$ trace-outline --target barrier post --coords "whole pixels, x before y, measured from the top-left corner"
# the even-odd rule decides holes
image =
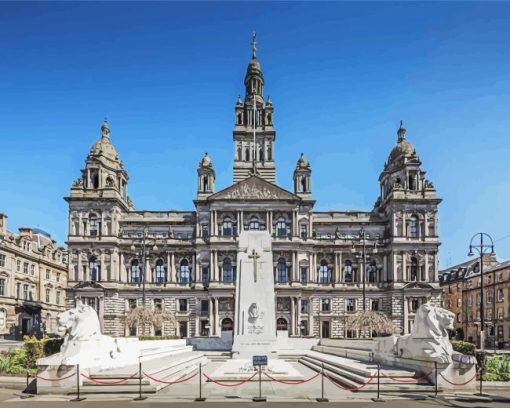
[[[437,367],[437,363],[438,362],[434,361],[434,365],[435,379],[435,397],[437,397],[438,391],[438,376]]]
[[[144,400],[148,397],[142,396],[142,364],[140,359],[139,362],[139,396],[133,399],[135,401],[139,401]]]
[[[73,399],[69,400],[73,402],[78,402],[86,399],[87,398],[80,397],[80,371],[79,364],[77,364],[76,367],[76,378],[77,392],[77,396]]]
[[[29,371],[27,368],[26,377],[26,387],[24,391],[19,395],[20,397],[20,399],[25,399],[34,397],[34,395],[29,393],[28,386],[29,388],[29,382],[30,374],[29,376]]]
[[[316,399],[317,402],[329,402],[329,400],[328,399],[324,397],[324,363],[322,363],[321,366],[321,397]]]
[[[381,364],[377,363],[377,396],[376,398],[372,398],[372,401],[377,402],[384,402],[385,400],[380,398],[380,365]]]
[[[194,399],[197,402],[202,402],[206,400],[206,398],[203,398],[202,395],[202,363],[200,363],[199,366],[199,397]]]
[[[266,401],[266,397],[262,397],[261,390],[261,382],[262,384],[261,377],[261,365],[258,365],[259,381],[259,396],[257,397],[253,397],[252,401],[253,400],[255,402],[264,402]]]

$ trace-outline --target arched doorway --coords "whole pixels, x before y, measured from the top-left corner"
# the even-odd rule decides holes
[[[227,331],[233,331],[233,323],[232,319],[228,318],[226,318],[222,320],[221,326],[221,330],[222,332]]]
[[[277,330],[280,331],[287,331],[288,329],[288,325],[286,319],[282,318],[278,318],[276,322]]]

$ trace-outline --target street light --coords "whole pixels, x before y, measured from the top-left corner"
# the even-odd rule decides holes
[[[492,237],[486,233],[480,232],[473,236],[470,241],[468,257],[474,255],[473,249],[477,251],[480,257],[480,333],[481,364],[480,365],[481,369],[479,378],[480,384],[480,396],[482,393],[482,378],[484,362],[485,358],[484,353],[485,330],[484,307],[483,278],[483,255],[488,254],[491,256],[495,255],[494,250],[494,243]],[[473,241],[477,238],[479,238],[479,244],[473,244]],[[484,243],[484,236],[487,239]]]

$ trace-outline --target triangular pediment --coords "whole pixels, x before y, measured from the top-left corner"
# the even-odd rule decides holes
[[[88,281],[83,281],[81,282],[80,282],[73,287],[73,289],[104,289],[104,287],[100,284],[96,282]]]
[[[253,175],[248,178],[214,194],[207,199],[210,200],[287,200],[298,201],[302,199],[294,194],[271,183],[257,176]]]

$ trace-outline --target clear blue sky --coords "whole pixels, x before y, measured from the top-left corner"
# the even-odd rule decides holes
[[[217,188],[231,184],[233,157],[232,137],[234,101],[243,90],[243,78],[250,55],[251,30],[257,30],[259,55],[266,81],[265,91],[275,105],[277,179],[280,186],[291,190],[292,171],[301,151],[305,153],[313,167],[312,185],[317,210],[370,210],[378,195],[378,176],[395,142],[399,120],[403,118],[409,140],[414,144],[426,171],[444,200],[440,207],[441,267],[465,260],[469,238],[480,229],[494,235],[499,258],[510,259],[509,217],[510,181],[510,4],[500,3],[207,3],[100,3],[12,4],[1,2],[0,7],[0,211],[7,213],[12,231],[21,226],[40,226],[63,244],[67,231],[67,207],[63,198],[80,172],[89,149],[99,137],[103,117],[108,115],[112,138],[130,176],[129,191],[137,209],[166,210],[191,210],[196,193],[196,166],[204,151],[209,151],[217,172]]]

